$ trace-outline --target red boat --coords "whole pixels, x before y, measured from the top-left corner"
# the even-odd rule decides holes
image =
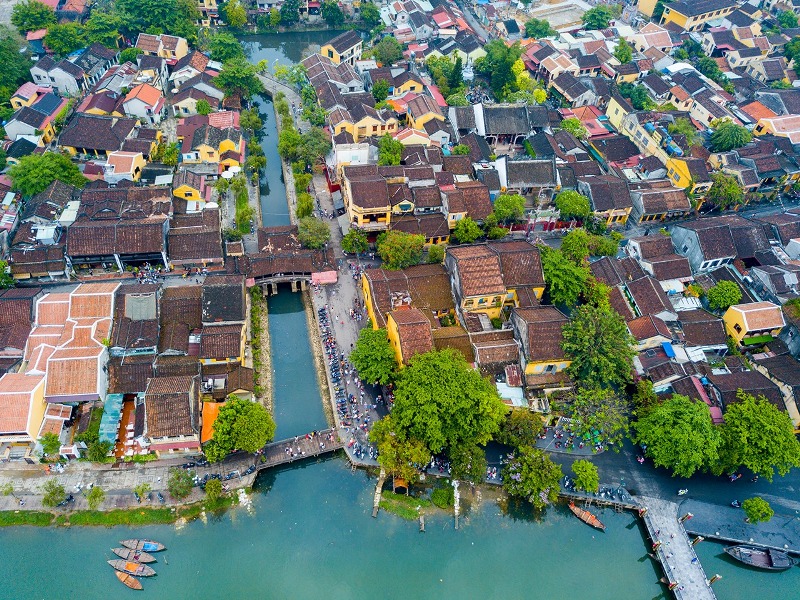
[[[575,506],[574,502],[570,502],[569,507],[573,514],[587,524],[599,530],[605,531],[605,526],[595,515],[590,512]]]

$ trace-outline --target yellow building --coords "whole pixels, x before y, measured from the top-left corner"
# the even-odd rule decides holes
[[[721,19],[734,11],[739,6],[734,0],[678,0],[669,4],[664,4],[664,11],[660,21],[661,24],[673,23],[687,31],[694,31],[699,30],[709,21]]]
[[[208,163],[219,163],[221,172],[233,166],[240,166],[243,159],[245,142],[241,132],[233,128],[220,129],[209,125],[204,125],[195,131],[192,140],[192,151],[182,155],[182,162],[189,164]]]
[[[563,336],[562,329],[570,320],[553,306],[538,306],[530,308],[514,308],[511,313],[511,322],[517,341],[521,344],[524,370],[527,387],[536,389],[549,388],[559,389],[565,386],[569,379],[565,372],[571,363],[562,349]]]
[[[352,179],[347,175],[360,167],[345,167],[342,185],[342,195],[351,226],[368,232],[373,231],[384,231],[388,229],[391,221],[392,206],[389,196],[389,185],[384,178],[366,179]]]
[[[633,107],[629,104],[627,100],[622,97],[619,94],[613,93],[606,109],[606,115],[615,129],[620,130],[623,119],[631,112],[633,111]]]
[[[219,15],[217,0],[197,0],[197,5],[201,15],[200,25],[203,27],[210,27],[218,21]]]
[[[341,108],[337,108],[329,114],[328,119],[334,135],[338,135],[345,131],[351,135],[355,143],[372,136],[380,137],[387,134],[392,135],[398,131],[398,120],[387,111],[379,111],[366,105],[360,105],[356,114]]]
[[[638,0],[637,7],[638,11],[648,17],[652,17],[657,1],[658,0]]]
[[[29,447],[28,454],[32,453],[32,446],[40,436],[40,432],[47,407],[44,399],[45,375],[31,375],[19,373],[7,373],[0,378],[0,412],[4,417],[0,422],[0,459],[7,459],[13,447]]]
[[[122,179],[133,181],[138,181],[146,165],[146,161],[141,152],[134,152],[116,151],[108,153],[107,158],[104,178],[108,181],[112,181],[116,182]]]
[[[434,119],[444,122],[445,118],[441,109],[433,98],[425,94],[421,94],[407,102],[407,121],[410,128],[417,130],[423,130],[426,123]]]
[[[430,320],[419,310],[412,307],[402,307],[387,314],[387,334],[390,345],[394,350],[398,366],[404,366],[415,355],[433,351],[433,341]]]
[[[779,335],[780,330],[786,325],[781,307],[770,302],[763,301],[736,305],[730,307],[723,316],[726,331],[739,345],[746,345]]]
[[[345,62],[354,65],[356,61],[360,60],[363,47],[363,41],[357,32],[353,30],[349,30],[336,37],[326,44],[322,46],[319,53],[337,64]]]
[[[713,183],[709,174],[704,160],[692,157],[677,157],[673,156],[666,161],[667,175],[676,187],[684,189],[689,193],[694,195],[696,198],[701,199],[707,194]]]
[[[175,59],[179,60],[189,54],[189,48],[187,40],[185,38],[163,34],[155,35],[144,33],[140,33],[137,38],[135,47],[139,48],[146,54],[157,56],[167,59]]]
[[[610,175],[591,175],[578,178],[578,191],[589,199],[594,215],[605,222],[606,226],[623,225],[627,222],[633,207],[629,188],[627,182],[620,178]]]

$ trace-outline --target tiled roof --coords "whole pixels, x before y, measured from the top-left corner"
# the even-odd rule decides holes
[[[460,285],[463,297],[479,296],[505,293],[506,289],[503,279],[499,256],[482,243],[478,245],[450,247],[446,251],[455,261],[458,274],[458,281]]]
[[[337,53],[341,54],[355,46],[363,40],[355,30],[349,30],[331,39],[328,43],[335,49]]]
[[[7,373],[0,378],[0,434],[7,433],[17,434],[29,430],[29,411],[31,403],[31,396],[34,390],[42,383],[43,375],[30,375],[18,373]],[[32,429],[38,428],[38,424],[30,424]]]
[[[666,281],[674,279],[688,279],[692,277],[691,267],[688,259],[673,253],[648,260],[653,270],[653,277],[659,281]]]
[[[640,258],[645,259],[649,259],[655,257],[673,253],[673,245],[670,237],[663,235],[650,235],[631,238],[630,242],[635,242],[638,247]]]
[[[513,337],[513,332],[510,330],[499,330],[499,331],[470,335],[475,354],[476,362],[482,365],[486,365],[510,363],[519,363],[519,347]]]
[[[633,336],[638,342],[642,342],[657,336],[662,336],[668,339],[672,339],[672,334],[663,321],[657,317],[650,315],[646,315],[627,321],[628,328]]]
[[[191,395],[190,391],[194,385],[192,377],[156,377],[149,380],[145,397],[146,431],[148,438],[175,437],[183,435],[191,436],[197,433],[194,427],[193,418],[193,408],[192,404],[195,400]]]
[[[782,411],[786,411],[786,407],[779,387],[762,374],[756,371],[743,371],[716,375],[711,373],[707,376],[710,381],[721,393],[723,405],[726,409],[730,404],[738,402],[737,395],[739,390],[756,396],[763,395],[771,403]]]
[[[160,253],[165,250],[164,234],[164,217],[152,217],[148,219],[134,220],[101,220],[79,219],[69,227],[67,238],[67,254],[73,257],[106,256],[116,253],[127,255]]]
[[[770,302],[763,301],[751,303],[731,306],[729,310],[737,312],[741,314],[748,332],[782,328],[785,324],[782,311],[780,307]]]
[[[240,275],[215,275],[206,277],[202,286],[203,322],[243,322],[246,315],[244,289],[244,277]]]
[[[526,286],[544,286],[545,282],[540,254],[538,247],[524,240],[512,240],[506,241],[501,240],[487,242],[488,248],[497,254],[500,259],[501,275],[506,288],[514,288]]]
[[[656,315],[663,312],[673,313],[673,309],[665,293],[657,281],[651,277],[644,277],[627,283],[626,286],[637,308],[641,315]]]
[[[369,269],[364,272],[364,277],[370,289],[370,295],[376,307],[376,320],[381,328],[385,326],[385,317],[393,308],[393,297],[403,297],[407,295],[412,306],[423,311],[428,316],[429,320],[433,320],[433,312],[450,312],[454,307],[449,278],[443,265],[432,264],[430,265],[419,265],[398,271],[390,271],[383,269]]]
[[[200,358],[225,359],[239,357],[241,352],[241,340],[243,324],[235,325],[222,325],[215,324],[211,325],[204,325],[201,336],[200,353]]]
[[[403,360],[407,363],[414,355],[428,352],[433,349],[433,340],[431,332],[431,324],[427,317],[418,309],[411,307],[405,307],[393,311],[388,315],[396,322]]]
[[[153,365],[155,355],[135,355],[126,357],[112,357],[108,363],[109,375],[108,392],[120,394],[137,394],[145,391],[148,380],[154,376]]]
[[[553,306],[542,306],[536,308],[514,309],[514,314],[524,321],[527,325],[528,337],[527,343],[523,345],[528,353],[527,360],[532,361],[564,360],[565,356],[562,346],[563,337],[562,330],[564,324],[568,323],[569,319]]]
[[[94,150],[110,151],[119,150],[123,142],[132,132],[136,123],[136,119],[108,117],[84,114],[76,114],[66,125],[59,138],[59,145],[64,146]]]

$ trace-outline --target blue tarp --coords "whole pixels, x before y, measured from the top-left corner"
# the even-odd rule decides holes
[[[99,431],[99,441],[107,441],[113,444],[116,443],[123,401],[123,394],[109,394],[106,399],[104,406],[104,411],[101,420]]]
[[[673,348],[669,342],[662,342],[662,347],[666,355],[670,358],[674,358],[676,355]]]

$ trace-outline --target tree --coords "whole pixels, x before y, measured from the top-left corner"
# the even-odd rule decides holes
[[[760,497],[756,496],[742,501],[742,507],[747,517],[746,521],[752,524],[757,524],[761,522],[769,522],[774,515],[774,511],[768,502]],[[796,26],[796,18],[795,23]]]
[[[287,0],[280,6],[280,23],[283,25],[289,26],[298,22],[300,18],[299,9],[299,0]]]
[[[141,498],[145,497],[149,494],[152,489],[149,483],[144,482],[137,485],[133,488],[133,492]]]
[[[452,236],[456,238],[457,242],[469,244],[473,242],[483,235],[483,232],[479,225],[470,217],[466,216],[458,221],[454,230]]]
[[[57,23],[57,20],[53,9],[47,5],[37,0],[25,0],[14,5],[11,15],[11,22],[22,34],[32,31],[46,28]]]
[[[338,4],[335,0],[327,0],[322,4],[321,11],[321,15],[328,25],[335,27],[344,23],[344,14]]]
[[[540,38],[555,36],[557,33],[550,25],[548,21],[544,19],[541,20],[533,18],[525,23],[525,33],[527,37],[539,39]]]
[[[29,69],[32,65],[30,55],[26,52],[20,52],[21,48],[25,47],[26,41],[19,34],[8,27],[0,25],[0,64],[4,65],[0,72],[0,88],[5,89],[3,97],[7,100],[19,85],[30,79]],[[10,116],[11,111],[9,106],[6,118]]]
[[[247,22],[247,14],[243,5],[237,0],[230,0],[224,5],[225,19],[229,26],[235,29],[241,29]]]
[[[269,11],[269,24],[272,29],[276,29],[280,24],[282,20],[282,16],[279,9],[274,8]]]
[[[722,280],[707,291],[707,298],[711,309],[716,310],[725,311],[731,306],[739,303],[742,298],[742,292],[738,285],[732,281]]]
[[[103,489],[98,486],[93,486],[88,492],[85,496],[90,510],[97,510],[104,500],[106,495]]]
[[[357,229],[351,229],[342,238],[341,246],[343,251],[349,254],[359,254],[365,252],[369,247],[367,237],[365,233]]]
[[[350,356],[351,361],[358,371],[361,378],[370,383],[386,385],[391,382],[397,369],[396,356],[388,340],[386,329],[374,329],[367,327],[360,331],[358,339]]]
[[[627,413],[628,406],[626,401],[612,389],[598,387],[590,379],[585,385],[593,387],[579,387],[572,397],[558,407],[573,421],[572,426],[576,434],[585,439],[590,440],[599,434],[604,442],[610,444],[617,452],[628,430],[629,424]]]
[[[404,147],[402,143],[395,139],[391,135],[387,134],[379,139],[378,148],[378,165],[399,165],[402,156],[402,152]]]
[[[449,88],[452,90],[456,90],[463,86],[463,61],[460,55],[457,55],[450,73],[448,80]]]
[[[579,119],[575,117],[571,117],[561,121],[560,126],[561,129],[569,133],[579,140],[585,140],[588,136],[588,130],[583,125]]]
[[[744,191],[735,177],[722,172],[713,173],[711,178],[713,183],[706,197],[708,202],[722,209],[734,207],[743,203],[745,199]]]
[[[453,155],[470,155],[471,149],[468,145],[462,144],[458,144],[452,148],[451,153]]]
[[[569,259],[577,264],[583,264],[590,254],[590,247],[589,247],[591,235],[586,232],[582,227],[571,231],[566,235],[562,241],[560,251]]]
[[[483,47],[487,54],[475,61],[474,67],[477,72],[489,78],[492,91],[499,100],[504,99],[507,95],[517,91],[517,75],[513,70],[514,65],[521,56],[522,50],[518,42],[508,47],[503,40],[496,39],[489,42]]]
[[[634,428],[635,432],[634,439],[636,443],[646,447],[646,455],[652,459],[655,465],[672,470],[674,476],[689,478],[696,472],[708,468],[717,462],[720,439],[719,430],[713,425],[708,406],[703,402],[696,402],[685,396],[674,394],[669,399],[660,404],[656,404],[639,416]]]
[[[111,442],[107,441],[97,441],[90,442],[87,448],[87,458],[89,461],[99,463],[104,462],[113,446]]]
[[[430,264],[440,264],[444,261],[445,251],[443,247],[439,245],[433,244],[428,248],[428,253],[427,262]]]
[[[273,438],[275,431],[275,424],[271,415],[261,404],[233,396],[229,396],[224,406],[220,408],[217,418],[214,422],[212,439],[206,446],[205,453],[209,461],[217,462],[235,450],[241,450],[252,454],[265,446]]]
[[[179,468],[170,468],[167,485],[168,493],[174,498],[180,500],[187,497],[191,492],[193,485],[193,481],[191,476],[187,470]]]
[[[208,49],[210,50],[212,59],[223,63],[233,59],[244,57],[244,51],[241,45],[235,36],[227,32],[220,32],[211,36],[208,42]]]
[[[615,48],[613,53],[615,58],[622,64],[628,63],[632,60],[633,56],[633,52],[631,47],[624,38],[620,37],[618,42]]]
[[[726,409],[724,423],[721,427],[721,442],[719,454],[720,461],[712,470],[717,474],[724,472],[732,472],[743,466],[771,482],[775,471],[784,476],[794,467],[800,466],[800,445],[794,435],[792,421],[788,414],[781,411],[762,396],[755,397],[739,390],[737,401],[729,404]]]
[[[144,52],[138,48],[133,47],[131,48],[127,48],[120,52],[119,59],[120,64],[125,64],[123,63],[129,62],[133,64],[137,64],[138,60],[138,56]]]
[[[213,110],[209,102],[204,99],[199,99],[196,104],[196,110],[197,114],[202,115],[207,115],[214,111]]]
[[[310,249],[321,249],[326,245],[330,238],[330,229],[328,224],[312,216],[308,216],[299,220],[298,225],[298,239],[303,246]]]
[[[138,32],[163,33],[185,37],[191,46],[196,42],[198,29],[195,25],[201,16],[195,0],[115,0],[114,9],[120,16],[123,24],[122,29],[134,38]]]
[[[599,5],[583,13],[583,20],[584,28],[588,30],[594,30],[605,29],[609,27],[610,22],[615,16],[614,12],[608,5]]]
[[[560,212],[561,218],[566,220],[573,219],[584,219],[590,215],[592,211],[588,198],[574,190],[566,190],[559,193],[555,199],[555,206]]]
[[[222,496],[223,491],[222,482],[217,479],[211,479],[206,482],[205,487],[206,498],[209,502],[214,503]]]
[[[42,492],[43,496],[42,501],[43,506],[54,508],[55,507],[66,498],[65,488],[55,479],[48,479],[42,487]]]
[[[396,38],[390,36],[386,36],[379,41],[374,47],[373,50],[376,60],[385,66],[389,66],[402,58],[402,45],[398,42]]]
[[[16,286],[16,280],[9,274],[8,269],[8,265],[7,261],[0,260],[0,290],[7,289]]]
[[[42,446],[43,454],[46,456],[50,456],[57,455],[61,446],[61,442],[57,434],[49,432],[51,433],[45,433],[39,440],[40,445]]]
[[[256,66],[248,62],[246,58],[242,57],[238,57],[225,62],[222,69],[213,81],[214,85],[225,92],[227,96],[239,93],[245,99],[263,92],[264,88],[257,74]]]
[[[75,22],[71,22],[63,24],[56,24],[49,26],[47,33],[44,38],[44,44],[55,53],[59,55],[67,55],[77,50],[86,46],[86,42],[83,25]]]
[[[461,480],[477,484],[482,482],[486,479],[487,467],[487,461],[484,449],[477,445],[473,444],[469,445],[460,445],[450,449],[447,456],[450,458],[451,474],[452,478],[456,480]]]
[[[117,48],[120,39],[120,35],[119,31],[122,27],[123,23],[119,13],[115,11],[110,11],[93,8],[91,15],[85,23],[85,35],[89,43],[99,43],[110,48]],[[120,57],[120,63],[124,62]]]
[[[498,430],[506,410],[493,383],[468,365],[460,353],[450,348],[414,356],[406,367],[400,371],[395,393],[395,400],[392,416],[398,427],[409,436],[423,441],[431,452],[437,453],[461,447],[486,444]]]
[[[376,28],[381,23],[381,19],[379,10],[375,4],[371,2],[362,2],[359,8],[359,13],[362,21],[367,27],[367,29],[372,30]]]
[[[526,409],[511,409],[506,415],[500,426],[500,430],[495,436],[495,441],[516,448],[523,446],[527,446],[534,447],[543,428],[542,419],[536,414]]]
[[[782,28],[786,29],[795,28],[798,26],[798,18],[793,12],[789,11],[781,11],[777,18],[778,22]]]
[[[303,134],[302,138],[303,142],[301,148],[300,158],[310,165],[315,164],[322,157],[326,156],[332,148],[332,144],[330,139],[323,129],[319,127],[313,127]]]
[[[242,110],[240,116],[240,127],[251,132],[260,131],[264,125],[258,111],[254,108]]]
[[[650,97],[645,88],[639,85],[635,85],[628,83],[622,83],[619,87],[620,94],[624,97],[629,99],[633,107],[638,110],[649,110],[655,107],[655,103]]]
[[[314,210],[314,204],[313,197],[308,192],[301,192],[297,194],[296,217],[300,219],[311,216]]]
[[[526,499],[537,509],[543,509],[549,504],[556,501],[560,488],[560,481],[562,474],[561,466],[555,463],[542,450],[524,445],[516,451],[513,458],[506,463],[502,472],[504,489],[510,495]]]
[[[409,485],[414,483],[420,478],[420,467],[429,463],[432,455],[421,440],[407,437],[404,432],[397,427],[390,414],[375,423],[369,435],[370,441],[377,446],[379,454],[377,459],[382,468],[391,476],[404,479]]]
[[[280,157],[290,162],[295,162],[301,155],[304,139],[297,130],[292,127],[284,127],[279,134],[278,151]]]
[[[388,97],[389,93],[389,84],[387,80],[383,79],[380,79],[374,83],[372,89],[372,94],[376,102],[381,102],[385,101]]]
[[[677,134],[684,135],[689,146],[699,145],[698,132],[691,120],[685,117],[677,117],[675,121],[668,126],[668,132],[672,134]]]
[[[724,152],[739,148],[745,145],[751,141],[752,137],[751,133],[744,127],[729,121],[724,121],[715,128],[711,135],[710,140],[712,148],[714,152]]]
[[[591,274],[587,266],[577,264],[570,260],[559,250],[545,247],[541,249],[542,264],[550,300],[554,304],[565,305],[569,307],[574,306],[581,295],[585,290]]]
[[[584,304],[574,311],[572,320],[563,327],[563,338],[562,347],[565,353],[572,361],[567,372],[578,381],[601,387],[627,384],[631,378],[632,360],[635,353],[633,340],[622,317],[607,304],[596,305]]]
[[[379,234],[377,241],[377,251],[384,263],[384,268],[391,270],[400,270],[420,263],[425,242],[424,236],[419,234],[409,234],[395,229]]]
[[[468,106],[469,102],[466,97],[465,93],[454,93],[449,95],[446,99],[446,103],[450,106]]]
[[[632,396],[634,412],[640,419],[652,409],[658,406],[660,403],[659,397],[655,394],[653,383],[648,379],[641,379],[636,386],[636,390]]]
[[[784,54],[789,61],[793,60],[800,55],[800,36],[794,36],[784,47]]]
[[[75,164],[71,162],[69,158],[61,154],[49,152],[41,154],[34,154],[22,157],[18,164],[12,166],[8,172],[14,188],[22,193],[26,197],[31,197],[43,191],[56,179],[81,188],[89,181],[80,172]]]
[[[517,221],[523,217],[525,205],[525,198],[518,194],[501,194],[494,200],[494,213],[500,223],[507,223]]]
[[[573,462],[571,469],[575,476],[575,485],[578,490],[582,490],[591,493],[596,493],[599,489],[599,475],[597,467],[592,463],[585,459],[579,459]]]

